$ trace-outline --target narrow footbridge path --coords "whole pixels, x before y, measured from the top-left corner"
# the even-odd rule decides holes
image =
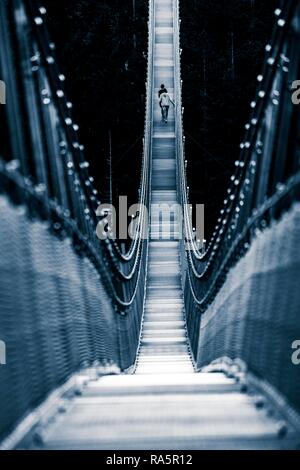
[[[160,374],[108,376],[92,381],[84,388],[82,396],[74,398],[70,401],[66,398],[66,412],[58,415],[53,423],[45,427],[42,432],[42,449],[106,449],[144,449],[177,450],[208,449],[267,449],[290,448],[292,437],[282,440],[278,437],[277,424],[261,410],[256,408],[254,398],[240,392],[240,387],[234,380],[217,373],[213,374],[200,373],[198,374]]]
[[[170,108],[168,123],[163,122],[158,102],[158,93],[160,86],[164,84],[172,99],[174,95],[175,82],[174,69],[175,64],[174,49],[174,19],[173,1],[155,1],[153,45],[153,87],[152,100],[153,104],[152,151],[151,206],[151,215],[147,291],[141,345],[138,358],[137,374],[158,372],[193,373],[192,363],[188,353],[186,328],[184,318],[184,303],[182,289],[179,255],[179,232],[181,228],[176,209],[173,213],[169,210],[177,204],[176,177],[175,114]]]

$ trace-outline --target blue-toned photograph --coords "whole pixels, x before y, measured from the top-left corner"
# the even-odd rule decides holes
[[[0,0],[0,451],[46,455],[46,451],[105,451],[104,464],[141,468],[147,465],[195,465],[196,451],[300,451],[300,4],[299,0],[43,0]]]

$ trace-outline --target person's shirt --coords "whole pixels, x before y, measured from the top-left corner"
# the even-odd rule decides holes
[[[161,95],[160,100],[161,106],[170,106],[171,99],[170,98],[169,94],[165,92],[164,91]]]

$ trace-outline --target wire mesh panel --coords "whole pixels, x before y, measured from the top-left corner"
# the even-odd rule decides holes
[[[258,233],[249,251],[230,272],[224,285],[206,312],[202,315],[197,362],[200,368],[219,358],[226,356],[232,359],[241,358],[257,376],[268,381],[282,393],[296,408],[300,411],[300,378],[299,369],[292,360],[294,341],[300,338],[299,308],[300,302],[299,278],[300,266],[300,253],[298,247],[298,238],[300,227],[300,206],[298,202],[280,221],[274,223],[265,231]]]
[[[64,382],[73,372],[96,361],[103,363],[110,361],[118,364],[119,358],[116,330],[116,316],[113,311],[111,302],[93,265],[85,258],[79,258],[72,247],[69,239],[59,240],[50,233],[48,223],[28,219],[25,209],[13,207],[2,195],[0,199],[1,232],[0,251],[0,309],[1,315],[0,336],[7,346],[7,365],[0,368],[1,384],[0,390],[1,402],[0,436],[7,431],[18,419],[40,402],[50,390]]]
[[[291,345],[300,335],[299,307],[300,303],[298,284],[300,270],[295,233],[299,232],[299,217],[292,207],[294,202],[299,200],[300,190],[299,155],[299,108],[293,100],[293,91],[299,77],[299,29],[300,13],[298,1],[285,1],[274,11],[275,25],[273,38],[266,47],[266,55],[263,72],[257,77],[258,87],[255,98],[251,103],[251,117],[245,126],[246,134],[241,144],[241,157],[235,164],[236,170],[232,177],[216,227],[211,239],[205,248],[200,249],[188,212],[184,216],[185,238],[182,250],[183,281],[188,329],[192,349],[200,367],[225,356],[235,359],[243,358],[252,371],[274,385],[299,409],[299,371],[291,362]],[[177,155],[178,167],[178,192],[182,205],[189,207],[184,146],[185,141],[182,128],[181,83],[179,71],[176,82],[177,120],[177,133],[182,136],[178,141]],[[261,240],[258,236],[261,232],[266,232]],[[180,63],[179,52],[176,63]]]
[[[148,79],[145,115],[145,131],[139,194],[139,208],[134,215],[135,232],[127,252],[123,252],[115,239],[109,235],[103,240],[98,238],[97,227],[103,216],[100,207],[99,192],[95,187],[78,133],[79,126],[74,121],[71,102],[67,98],[64,75],[59,71],[55,45],[49,36],[46,24],[46,9],[36,0],[13,0],[0,2],[0,72],[10,98],[5,106],[0,125],[6,132],[0,142],[0,210],[1,214],[0,235],[0,344],[7,346],[7,364],[0,369],[0,396],[3,405],[0,411],[0,439],[27,412],[44,399],[49,392],[66,380],[75,371],[92,364],[115,362],[122,371],[133,365],[136,358],[144,300],[148,237],[146,232],[149,201],[149,184],[152,80]],[[152,44],[152,0],[149,4],[149,49]],[[152,53],[148,60],[148,78],[152,68]]]

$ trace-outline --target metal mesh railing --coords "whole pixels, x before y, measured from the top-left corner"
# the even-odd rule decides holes
[[[291,372],[291,360],[287,364],[286,359],[290,352],[284,327],[277,337],[270,325],[284,313],[280,309],[274,312],[274,318],[264,318],[264,302],[270,302],[270,297],[261,295],[258,301],[253,290],[253,301],[262,317],[254,319],[259,334],[260,325],[264,323],[269,332],[263,339],[270,350],[263,358],[254,353],[251,359],[243,353],[246,341],[243,331],[249,327],[244,321],[250,311],[241,312],[238,300],[230,315],[215,314],[213,322],[205,321],[211,313],[213,306],[226,304],[226,281],[233,272],[238,262],[243,259],[250,249],[259,233],[270,226],[286,212],[300,196],[299,127],[299,107],[292,102],[293,82],[299,78],[299,6],[297,1],[287,1],[275,10],[276,25],[272,40],[266,47],[266,55],[263,73],[257,77],[259,84],[255,98],[251,103],[250,121],[246,125],[246,134],[241,146],[240,159],[235,163],[236,169],[227,192],[217,225],[207,248],[199,249],[188,208],[184,218],[185,238],[182,248],[183,281],[189,334],[194,356],[202,365],[225,354],[228,337],[234,338],[230,356],[245,358],[252,369],[259,373],[263,370],[265,377],[292,399],[292,373],[289,390],[281,386],[280,376],[286,366]],[[185,167],[184,138],[182,128],[180,63],[179,44],[177,44],[177,73],[176,82],[177,124],[178,192],[180,201],[185,207],[189,206]],[[295,304],[287,308],[291,292],[283,288],[278,292],[272,291],[273,298],[280,296],[281,307],[286,300],[284,315],[290,317],[285,323],[293,325],[295,336],[299,331],[299,321],[292,312],[300,305],[295,291],[292,295]],[[268,368],[271,360],[272,338],[285,344],[287,348],[282,360],[276,363],[277,370],[275,382]],[[295,289],[295,270],[291,268],[286,274],[290,276],[290,286]],[[270,258],[282,258],[282,253],[270,252]],[[248,277],[254,276],[254,267],[249,265]],[[254,337],[250,335],[252,343],[246,347],[256,344]],[[260,361],[264,361],[264,368],[257,367]],[[243,285],[235,296],[242,295]],[[286,250],[296,248],[287,243]],[[228,322],[226,331],[224,324],[225,317]],[[206,339],[211,338],[209,347]],[[179,24],[177,35],[179,39]]]
[[[0,437],[4,436],[22,416],[38,404],[50,391],[64,382],[73,372],[92,365],[104,366],[109,363],[119,364],[120,360],[118,351],[117,320],[111,306],[111,301],[102,285],[100,277],[92,262],[86,257],[77,255],[69,238],[59,239],[53,236],[48,221],[30,220],[24,206],[14,207],[5,196],[0,196],[0,215],[2,223],[0,229],[0,271],[1,275],[0,292],[0,310],[1,314],[0,331],[1,340],[6,343],[7,364],[0,367],[1,384],[0,389],[1,407],[0,418]]]
[[[49,36],[46,25],[46,9],[36,0],[13,0],[0,2],[0,78],[6,83],[7,99],[0,126],[4,131],[0,144],[0,202],[1,208],[0,277],[0,340],[5,342],[7,349],[7,364],[0,368],[1,386],[0,438],[23,415],[44,398],[46,394],[80,368],[94,363],[112,361],[124,370],[134,364],[140,333],[140,326],[143,310],[148,247],[147,229],[148,220],[152,111],[152,66],[153,2],[149,1],[149,44],[144,146],[137,212],[135,218],[135,233],[127,252],[123,253],[116,240],[108,236],[106,240],[99,240],[96,233],[99,216],[97,210],[101,202],[78,136],[79,127],[74,121],[71,102],[67,98],[64,75],[59,70],[54,44]]]

